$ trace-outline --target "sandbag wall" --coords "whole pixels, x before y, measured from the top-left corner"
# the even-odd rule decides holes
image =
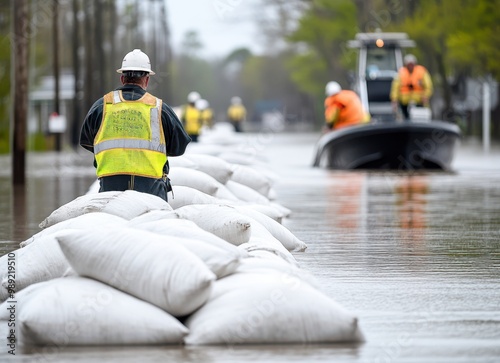
[[[0,258],[0,326],[7,327],[10,316],[8,308],[15,300],[16,342],[21,345],[68,345],[180,344],[193,345],[216,344],[309,343],[359,342],[363,340],[356,316],[323,293],[314,278],[297,264],[294,254],[304,252],[307,246],[281,223],[293,212],[276,202],[276,192],[273,188],[276,177],[268,166],[239,151],[238,147],[245,135],[235,135],[223,126],[205,133],[198,144],[190,145],[185,155],[170,159],[173,190],[168,203],[155,196],[133,191],[97,193],[97,182],[83,195],[53,211],[40,225],[41,231],[21,243],[19,249]],[[9,281],[8,258],[15,259],[17,267],[15,289]]]

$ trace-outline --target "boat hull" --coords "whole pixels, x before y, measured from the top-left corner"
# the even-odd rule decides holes
[[[388,123],[360,125],[330,132],[322,136],[316,145],[316,155],[313,165],[319,167],[348,170],[353,169],[417,170],[427,169],[434,170],[450,170],[455,151],[460,138],[460,130],[456,125],[440,121],[433,121],[422,123],[413,122],[399,123]]]

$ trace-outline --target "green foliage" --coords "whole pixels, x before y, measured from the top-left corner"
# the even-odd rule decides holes
[[[447,70],[448,75],[456,71],[466,71],[479,76],[491,73],[495,78],[500,79],[500,65],[497,60],[500,56],[500,40],[498,36],[500,29],[500,0],[443,0],[438,2],[433,0],[421,0],[418,8],[413,17],[409,17],[403,22],[402,27],[417,43],[421,52],[429,57],[429,62],[441,58]]]
[[[500,64],[497,59],[500,59],[500,38],[498,35],[500,32],[500,1],[486,1],[488,0],[478,1],[469,0],[462,3],[458,20],[459,24],[447,37],[446,44],[450,52],[450,62],[459,68],[471,69],[472,73],[478,75],[484,75],[490,73],[497,79],[500,79]]]
[[[299,46],[300,52],[287,63],[293,79],[301,90],[315,96],[323,95],[324,85],[329,81],[334,79],[347,86],[347,69],[355,68],[355,60],[352,53],[345,46],[346,41],[352,39],[357,31],[356,6],[352,1],[346,0],[331,1],[325,0],[312,1],[310,6],[299,21],[298,27],[288,40]]]

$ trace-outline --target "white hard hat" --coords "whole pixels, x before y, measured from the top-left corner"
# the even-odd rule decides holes
[[[187,99],[189,103],[194,103],[201,98],[200,94],[198,92],[194,91],[188,94]]]
[[[240,97],[236,96],[235,96],[231,98],[231,103],[235,105],[238,105],[242,103],[242,101]]]
[[[417,63],[417,58],[412,54],[407,54],[404,58],[404,64],[406,65],[410,63],[415,64]]]
[[[203,99],[198,99],[195,103],[195,107],[200,110],[204,110],[208,108],[209,106],[209,102],[207,100]]]
[[[325,92],[327,96],[331,96],[336,94],[340,92],[342,89],[339,83],[334,81],[332,81],[327,83],[325,88]]]
[[[150,61],[148,56],[143,52],[139,49],[134,49],[134,50],[126,54],[122,62],[122,67],[116,71],[119,73],[130,71],[142,71],[147,72],[151,75],[156,74],[152,70]]]

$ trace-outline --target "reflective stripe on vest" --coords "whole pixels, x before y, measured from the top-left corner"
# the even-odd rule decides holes
[[[102,123],[94,141],[94,151],[97,163],[97,177],[112,175],[123,174],[137,175],[156,178],[162,177],[163,167],[167,160],[166,145],[161,124],[161,100],[147,93],[137,101],[128,101],[123,99],[120,91],[114,91],[104,96],[104,109]],[[149,109],[149,125],[145,123],[147,115],[145,107]],[[121,133],[120,127],[124,129],[125,135]],[[131,132],[127,138],[127,132]],[[121,107],[114,107],[121,104]],[[113,116],[118,117],[113,120]]]

